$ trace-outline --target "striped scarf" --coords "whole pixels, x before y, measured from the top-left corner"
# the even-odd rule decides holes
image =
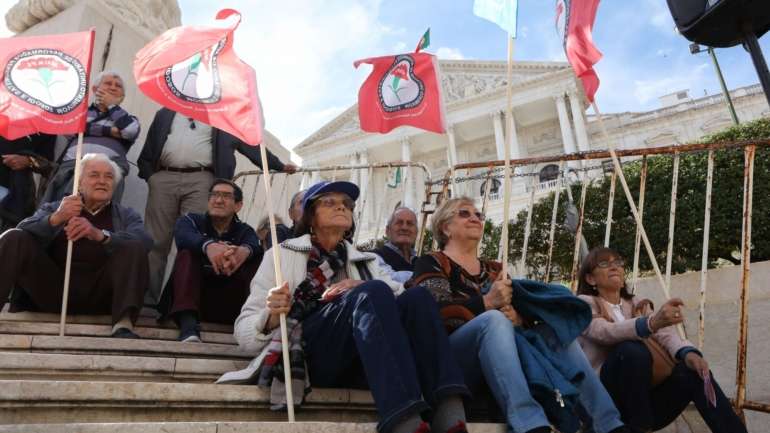
[[[302,330],[301,321],[320,309],[323,304],[321,297],[330,282],[347,261],[345,244],[341,241],[331,252],[327,252],[313,241],[308,257],[306,277],[294,291],[292,306],[286,318],[294,405],[300,405],[306,392],[306,369],[304,352],[302,342]],[[276,328],[273,332],[263,361],[259,368],[258,386],[270,388],[272,410],[282,409],[286,404],[282,347],[280,328]]]

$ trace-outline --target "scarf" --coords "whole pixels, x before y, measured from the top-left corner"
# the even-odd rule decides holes
[[[312,241],[307,264],[306,278],[298,285],[293,294],[292,306],[286,318],[293,397],[294,405],[300,405],[308,389],[306,385],[306,365],[302,340],[302,332],[301,321],[321,309],[324,303],[321,298],[329,283],[345,265],[347,256],[344,242],[338,243],[334,250],[328,252]],[[258,386],[270,388],[271,409],[282,409],[286,404],[282,347],[280,326],[271,333],[271,340],[267,348],[267,353],[259,367]]]

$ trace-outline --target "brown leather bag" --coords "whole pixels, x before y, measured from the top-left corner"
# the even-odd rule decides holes
[[[652,379],[651,384],[653,388],[665,381],[671,374],[676,364],[674,359],[663,346],[654,339],[650,337],[641,340],[649,350],[652,358]],[[648,306],[651,312],[654,308],[653,303],[648,299],[642,299],[635,307],[633,313],[633,317],[638,317],[644,314],[645,310]],[[598,296],[594,296],[594,303],[598,306],[601,316],[610,322],[615,322],[613,317],[607,309],[602,299]]]

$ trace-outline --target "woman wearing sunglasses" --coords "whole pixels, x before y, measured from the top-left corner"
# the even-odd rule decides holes
[[[708,364],[692,343],[679,337],[675,327],[684,320],[681,299],[671,299],[656,312],[652,312],[652,303],[629,293],[625,282],[623,258],[614,250],[602,247],[591,250],[583,262],[579,274],[578,296],[591,305],[594,318],[580,338],[580,343],[627,424],[642,432],[660,430],[673,421],[692,401],[713,433],[739,433],[747,431],[710,372]]]
[[[404,292],[402,285],[393,281],[379,268],[374,254],[360,252],[347,239],[354,230],[353,217],[354,204],[359,195],[359,187],[349,182],[323,182],[310,186],[303,197],[303,215],[297,226],[298,237],[278,244],[284,285],[276,285],[272,250],[268,251],[251,284],[251,293],[235,323],[234,334],[239,344],[246,349],[260,352],[246,378],[256,377],[260,385],[271,387],[271,400],[284,396],[279,321],[281,314],[287,314],[294,397],[299,404],[307,388],[306,377],[315,387],[356,388],[367,387],[371,390],[380,418],[377,431],[389,433],[466,433],[465,416],[461,397],[469,394],[460,371],[453,357],[434,302],[426,290],[418,288]],[[422,417],[430,414],[429,425]],[[224,375],[220,383],[230,382]]]
[[[465,377],[466,384],[474,392],[482,390],[485,381],[505,416],[509,431],[517,433],[551,433],[551,422],[562,431],[577,431],[577,416],[568,424],[555,416],[573,416],[572,407],[568,406],[565,415],[566,394],[574,395],[574,405],[578,401],[592,417],[595,431],[601,433],[626,431],[610,398],[579,347],[576,337],[591,320],[590,308],[563,287],[522,280],[500,279],[501,263],[477,258],[477,250],[483,234],[484,217],[475,207],[473,199],[462,197],[445,201],[436,211],[432,220],[432,231],[440,250],[421,257],[416,263],[414,276],[410,284],[418,284],[428,289],[438,303],[452,349]],[[520,316],[515,307],[519,295],[533,301],[551,299],[550,306],[540,310],[548,313],[548,325],[553,324],[556,334],[569,336],[535,350],[530,350],[530,340],[524,341],[516,336],[545,330],[543,326],[534,324],[530,313],[535,307]],[[551,360],[558,369],[558,374],[576,380],[541,382],[533,367],[540,365],[529,356],[521,358],[523,346],[527,346],[527,354],[538,353]],[[572,309],[559,310],[557,302],[563,302]],[[557,377],[551,370],[546,370],[551,378]],[[521,328],[522,320],[530,323]],[[583,318],[579,321],[571,321],[578,316]]]

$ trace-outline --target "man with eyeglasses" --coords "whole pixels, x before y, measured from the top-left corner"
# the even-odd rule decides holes
[[[390,276],[394,280],[402,283],[411,278],[417,256],[414,248],[417,235],[417,216],[411,209],[404,207],[398,207],[390,217],[386,226],[386,234],[387,240],[384,245],[373,251],[379,258],[378,263]]]
[[[204,123],[176,113],[164,107],[157,112],[149,129],[145,143],[137,162],[140,177],[147,181],[149,189],[145,215],[146,227],[155,240],[155,247],[150,254],[150,283],[145,298],[145,304],[153,306],[159,299],[172,239],[171,233],[177,218],[186,213],[202,213],[206,211],[208,191],[214,179],[232,179],[236,164],[235,151],[240,152],[256,165],[262,167],[259,146],[249,146],[234,136]],[[270,170],[292,173],[297,169],[293,164],[283,163],[274,155],[268,151],[268,165]]]
[[[179,218],[176,223],[174,237],[178,251],[173,270],[162,296],[158,308],[161,313],[172,318],[180,328],[179,340],[185,342],[200,342],[199,321],[228,324],[232,325],[249,293],[250,282],[260,264],[263,253],[253,228],[238,219],[237,214],[243,204],[242,190],[233,182],[225,179],[216,179],[208,193],[208,211],[204,214],[189,213]]]

